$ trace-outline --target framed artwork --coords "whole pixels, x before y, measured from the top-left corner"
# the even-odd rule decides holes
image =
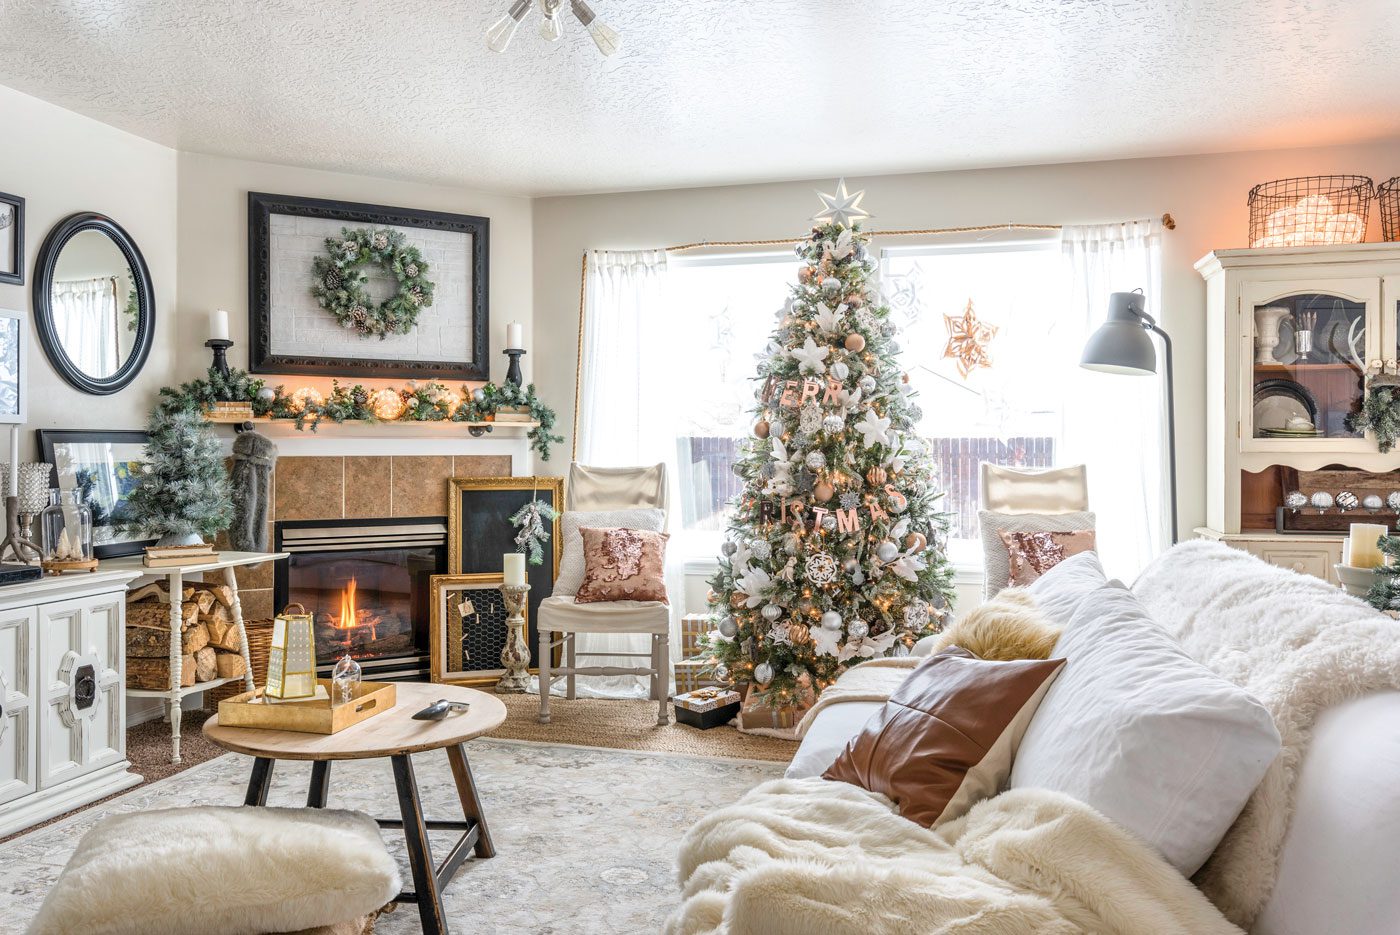
[[[329,375],[368,378],[422,378],[444,380],[486,380],[489,367],[488,311],[489,219],[475,216],[252,192],[248,196],[250,371],[260,373]]]
[[[448,571],[452,574],[501,573],[504,554],[518,551],[514,540],[517,532],[509,518],[522,507],[538,497],[561,513],[565,508],[563,477],[456,477],[449,481]],[[562,552],[558,520],[552,524],[550,539],[541,565],[526,565],[527,582],[530,586],[526,610],[526,636],[533,657],[537,650],[537,634],[533,628],[540,602],[551,595]]]
[[[500,656],[508,635],[507,623],[509,616],[500,587],[504,582],[503,574],[467,574],[463,575],[435,575],[430,578],[430,677],[433,682],[463,685],[479,685],[495,682],[505,672],[500,663]]]
[[[0,308],[0,424],[21,424],[26,421],[24,383],[27,378],[27,368],[25,317],[21,312]]]
[[[21,197],[0,192],[0,283],[22,285],[24,281],[24,212],[25,200]]]
[[[135,485],[145,461],[145,448],[149,440],[148,432],[136,430],[96,430],[88,431],[39,429],[38,438],[42,460],[54,465],[51,485],[61,490],[79,490],[83,500],[92,509],[94,554],[101,559],[141,553],[145,546],[154,544],[156,537],[138,538],[120,528],[128,519],[126,500]]]

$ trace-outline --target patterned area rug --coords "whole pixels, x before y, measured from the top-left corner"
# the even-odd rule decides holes
[[[467,748],[498,854],[494,859],[467,862],[446,892],[445,907],[454,933],[558,935],[654,935],[680,899],[673,873],[674,852],[684,831],[707,811],[732,802],[755,784],[781,776],[784,764],[488,739],[472,741]],[[150,783],[8,842],[0,866],[0,932],[22,931],[84,832],[104,815],[196,804],[241,804],[252,760],[238,754],[227,754],[159,781]],[[396,800],[388,760],[339,762],[332,766],[330,805],[388,818]],[[427,817],[461,817],[446,755],[436,750],[412,758]],[[282,762],[275,769],[269,805],[304,805],[311,764]],[[379,935],[406,935],[420,931],[416,909],[405,905],[378,920]],[[409,879],[401,836],[386,830],[385,839]],[[453,836],[433,834],[434,858],[440,862]]]

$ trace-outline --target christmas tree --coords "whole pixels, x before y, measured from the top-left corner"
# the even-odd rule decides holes
[[[162,544],[180,544],[186,540],[210,537],[229,526],[233,512],[229,481],[220,444],[198,409],[163,403],[153,411],[148,427],[150,438],[145,450],[145,464],[126,502],[130,528],[140,535],[162,537]]]
[[[888,307],[880,301],[876,267],[859,224],[861,192],[849,196],[842,180],[836,195],[819,195],[825,207],[809,237],[795,248],[804,264],[758,365],[754,437],[742,443],[734,470],[744,483],[711,585],[712,608],[720,617],[717,633],[709,641],[716,677],[752,682],[770,705],[783,706],[830,685],[848,665],[876,656],[907,653],[919,636],[938,631],[952,604],[951,570],[944,555],[947,521],[938,509],[941,496],[914,426],[921,416],[901,367]]]
[[[1387,563],[1375,569],[1375,580],[1366,597],[1367,602],[1383,612],[1400,612],[1400,536],[1385,535],[1379,538],[1378,545],[1381,551],[1388,559]]]

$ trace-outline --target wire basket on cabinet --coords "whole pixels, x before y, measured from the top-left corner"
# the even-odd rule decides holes
[[[1353,175],[1330,175],[1282,179],[1256,185],[1249,193],[1250,223],[1250,247],[1287,247],[1364,242],[1370,204],[1375,192],[1374,182],[1368,177]]]
[[[1400,241],[1400,175],[1379,184],[1375,190],[1381,218],[1383,240],[1390,242]]]

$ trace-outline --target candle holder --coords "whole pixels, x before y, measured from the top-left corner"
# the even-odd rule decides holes
[[[6,536],[0,544],[0,559],[8,552],[12,552],[16,560],[27,565],[42,558],[42,553],[36,544],[20,533],[20,513],[17,495],[9,495],[4,498],[6,517]],[[26,550],[34,555],[32,560],[24,554]]]
[[[211,367],[226,379],[230,372],[226,357],[226,350],[233,346],[234,342],[227,339],[208,339],[204,345],[212,350],[212,362]]]
[[[505,673],[496,684],[496,692],[504,694],[525,693],[529,678],[528,665],[530,658],[530,648],[524,632],[524,619],[523,612],[530,585],[502,585],[500,587],[509,617],[507,621],[508,630],[507,639],[500,656]]]
[[[522,385],[523,377],[519,359],[527,353],[524,349],[510,348],[505,348],[502,353],[508,356],[510,360],[506,377],[506,383],[518,386]]]

